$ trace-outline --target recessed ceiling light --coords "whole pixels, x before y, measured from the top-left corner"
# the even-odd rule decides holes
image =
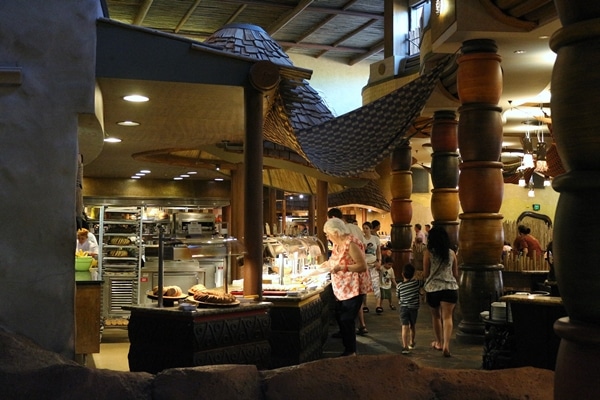
[[[216,178],[213,180],[218,181],[222,181],[225,179],[221,178]]]
[[[128,95],[123,97],[124,100],[131,102],[145,102],[149,101],[149,98],[145,96],[136,94],[132,94],[134,95]]]
[[[134,175],[130,177],[133,179],[139,179],[142,177],[140,176]]]
[[[172,179],[177,180],[181,180],[184,178],[179,177],[175,177]]]
[[[117,122],[118,125],[123,126],[138,126],[141,124],[139,123],[134,121],[126,120],[125,121],[121,121]]]
[[[197,174],[197,171],[188,171],[187,174],[191,175],[196,174]]]
[[[145,176],[145,173],[139,172],[134,175],[138,176],[142,177],[140,176]]]
[[[188,178],[191,176],[187,174],[181,174],[180,177],[184,178]]]
[[[525,54],[526,52],[525,50],[519,49],[520,50],[516,50],[512,53],[517,54]]]
[[[122,141],[121,139],[114,137],[108,137],[104,139],[104,142],[113,143],[118,143]]]
[[[151,173],[151,170],[144,169],[146,170],[140,170],[141,173],[147,174]]]

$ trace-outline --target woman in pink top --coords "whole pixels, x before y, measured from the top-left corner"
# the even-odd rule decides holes
[[[325,224],[323,230],[333,245],[331,257],[322,266],[330,269],[332,289],[337,301],[335,311],[344,347],[343,357],[356,355],[356,337],[355,320],[363,300],[363,296],[371,290],[371,280],[368,274],[363,241],[351,234],[344,221],[338,218],[331,218]]]

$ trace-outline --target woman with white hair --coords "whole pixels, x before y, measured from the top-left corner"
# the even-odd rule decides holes
[[[321,267],[328,267],[331,274],[331,281],[333,292],[336,298],[336,304],[335,313],[344,347],[343,356],[356,356],[356,335],[355,320],[362,305],[363,297],[371,290],[371,280],[368,274],[363,241],[351,234],[344,221],[338,218],[330,218],[324,225],[323,229],[328,239],[333,245],[331,257]]]

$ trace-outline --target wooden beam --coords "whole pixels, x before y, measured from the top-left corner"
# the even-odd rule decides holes
[[[132,25],[136,25],[141,26],[151,6],[152,6],[153,0],[144,0],[144,1],[135,17]]]
[[[355,29],[347,34],[343,36],[332,44],[333,47],[337,47],[342,43],[352,37],[358,34],[364,30],[365,29],[377,22],[379,22],[375,19],[371,19],[366,23]],[[318,58],[327,52],[328,51],[322,51],[315,57]]]
[[[194,3],[188,10],[184,16],[177,25],[174,31],[176,33],[178,33],[181,28],[189,19],[199,5],[202,0],[196,0]]]
[[[247,4],[243,4],[235,11],[225,23],[224,25],[226,25],[232,23],[244,10],[247,6]]]
[[[311,4],[312,4],[314,0],[302,0],[296,7],[285,15],[277,20],[272,26],[266,29],[270,36],[274,36],[278,31],[284,27],[296,17],[303,11]]]
[[[365,59],[369,57],[382,51],[383,51],[384,47],[384,42],[382,41],[373,46],[365,53],[353,58],[349,61],[348,65],[352,66]]]

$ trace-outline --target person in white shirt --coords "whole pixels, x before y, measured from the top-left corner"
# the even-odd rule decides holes
[[[76,250],[81,250],[88,253],[91,257],[97,258],[99,249],[98,244],[90,239],[88,234],[90,233],[87,229],[83,228],[77,231]]]

